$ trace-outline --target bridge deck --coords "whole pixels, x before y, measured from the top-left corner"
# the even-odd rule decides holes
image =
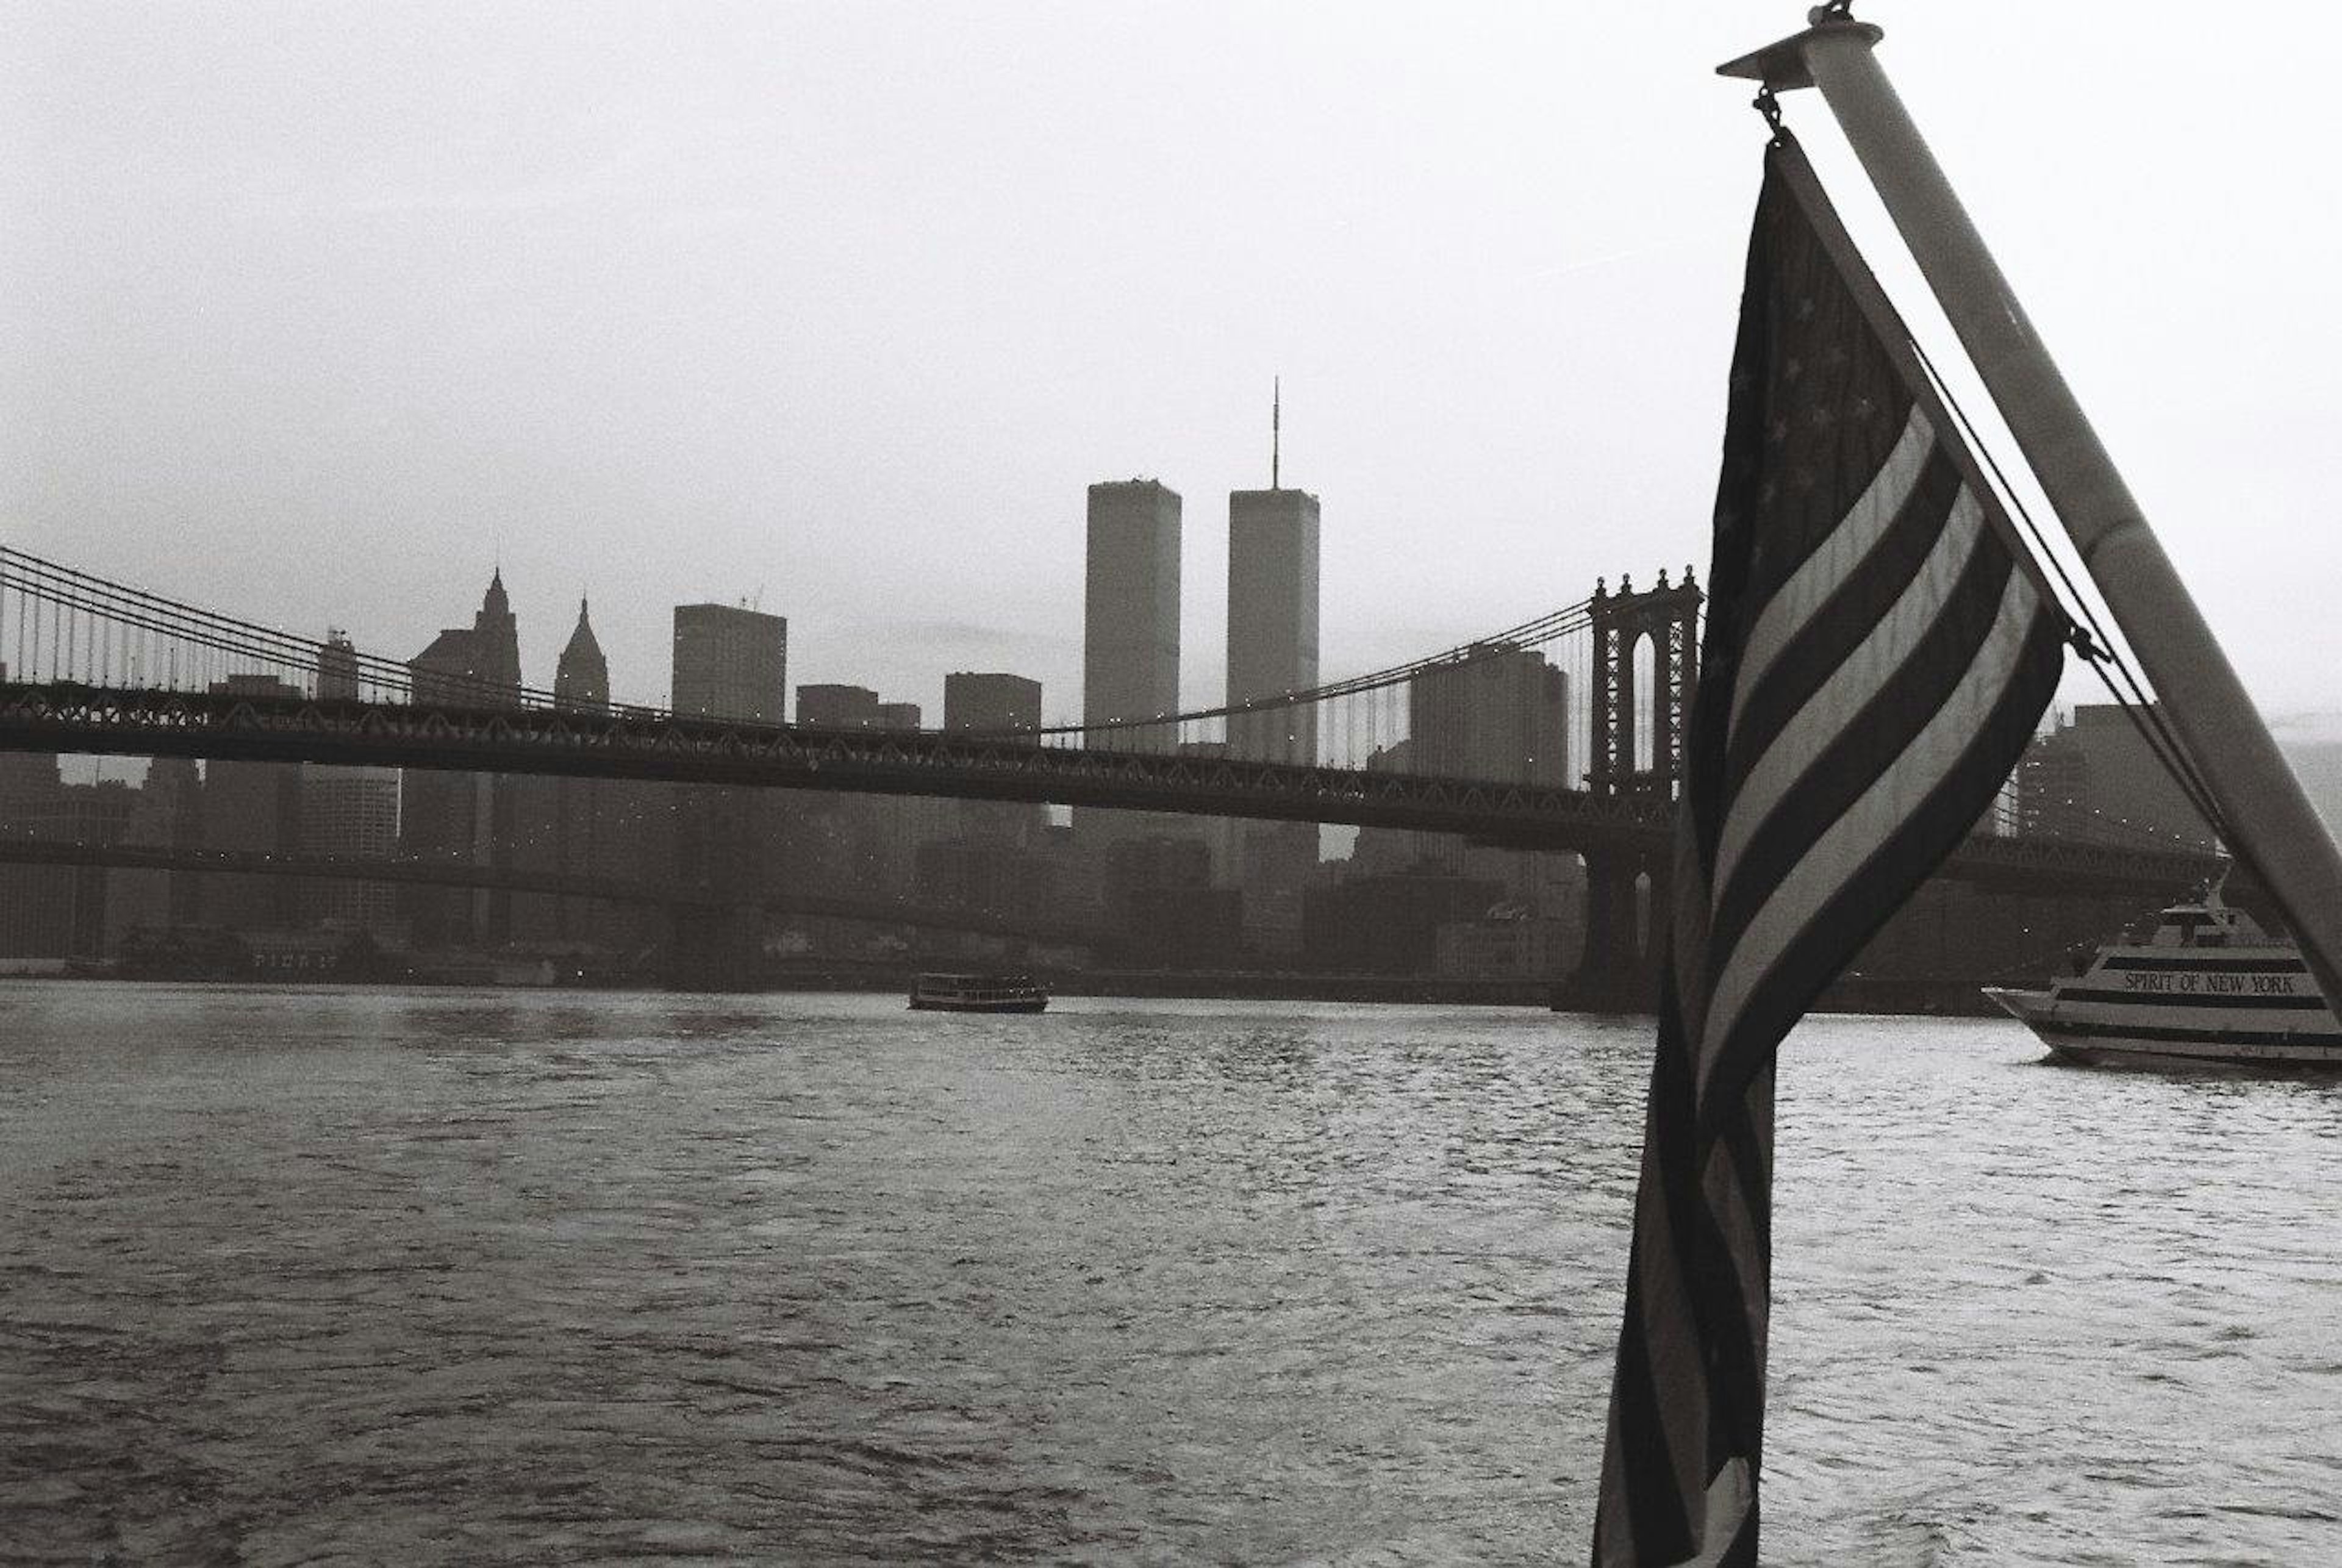
[[[315,763],[955,797],[1396,828],[1453,834],[1500,847],[1579,852],[1626,851],[1645,859],[1664,853],[1667,812],[1648,800],[1555,786],[1039,744],[1031,740],[912,731],[836,730],[685,718],[640,709],[597,712],[452,705],[0,683],[0,750]],[[1947,874],[2017,892],[2163,893],[2198,884],[2222,864],[2207,854],[1977,836],[1952,857]]]

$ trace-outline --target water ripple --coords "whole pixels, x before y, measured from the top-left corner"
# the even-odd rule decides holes
[[[915,1016],[878,998],[728,999],[48,985],[0,988],[0,1560],[11,1563],[1525,1563],[1582,1556],[1602,1427],[1647,1061],[1646,1025],[1492,1011],[1075,1001],[1029,1021]],[[1783,1064],[1767,1558],[1776,1563],[2317,1563],[2342,1560],[2341,1087],[2050,1070],[2015,1029],[1988,1024],[1827,1019],[1801,1029]]]

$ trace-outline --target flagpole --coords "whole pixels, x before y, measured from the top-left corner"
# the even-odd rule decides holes
[[[1846,16],[1844,0],[1812,11],[1808,30],[1718,68],[1721,74],[1760,80],[1776,91],[1817,86],[1873,184],[2145,672],[2188,755],[2226,818],[2230,850],[2253,871],[2281,913],[2330,1004],[2342,1008],[2342,857],[2142,512],[1873,53],[1883,29]]]

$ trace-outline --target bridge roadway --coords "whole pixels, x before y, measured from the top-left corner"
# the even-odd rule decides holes
[[[1096,947],[1100,936],[1095,925],[1023,921],[900,901],[782,893],[752,894],[744,900],[626,882],[465,864],[160,847],[0,836],[0,864],[258,875],[491,889],[660,906],[679,911],[723,912],[751,907],[776,914],[838,918],[885,925],[960,932],[1084,948]]]
[[[1647,799],[1560,787],[1101,748],[1045,745],[1027,739],[918,731],[837,730],[686,718],[652,710],[580,711],[476,707],[15,683],[0,684],[0,750],[331,764],[953,797],[1383,827],[1453,834],[1497,847],[1626,855],[1648,866],[1666,854],[1667,810]],[[1943,874],[2016,893],[2166,894],[2199,884],[2222,863],[2202,853],[1978,836],[1955,854]]]

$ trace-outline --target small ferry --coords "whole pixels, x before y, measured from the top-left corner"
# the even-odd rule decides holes
[[[1041,1014],[1049,1000],[1046,990],[1027,974],[925,973],[916,977],[907,1004],[912,1010],[999,1014]]]
[[[2107,944],[2075,975],[2060,978],[2046,992],[1987,988],[1986,994],[2029,1027],[2060,1058],[2087,1064],[2342,1067],[2342,1024],[2293,944],[2271,938],[2248,915],[2226,906],[2215,887],[2198,902],[2167,908],[2148,942]]]

